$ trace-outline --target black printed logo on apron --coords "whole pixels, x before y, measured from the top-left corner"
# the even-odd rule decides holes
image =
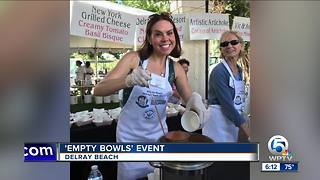
[[[149,106],[148,103],[148,98],[147,100],[146,96],[139,96],[136,102],[137,105],[142,108],[145,108]]]
[[[241,98],[240,96],[236,96],[235,101],[234,99],[234,103],[237,105],[240,105],[242,103]]]
[[[149,110],[145,111],[144,116],[145,119],[150,119],[154,118],[155,114],[154,110],[152,109],[147,109]]]

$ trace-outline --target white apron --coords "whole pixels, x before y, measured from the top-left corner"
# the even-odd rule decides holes
[[[155,103],[159,112],[162,124],[166,133],[169,131],[166,123],[166,110],[167,102],[172,93],[172,88],[168,80],[169,72],[168,66],[169,62],[167,59],[166,64],[166,70],[165,77],[158,77],[162,83],[162,87],[149,86],[149,87],[134,86],[130,95],[124,107],[123,108],[118,120],[117,131],[116,138],[117,136],[117,142],[156,142],[163,134],[163,132],[160,125],[155,107]],[[147,174],[153,172],[154,168],[147,162],[118,162],[118,169],[117,180],[134,180],[138,178],[147,177]],[[147,66],[148,60],[145,60],[141,66],[145,69]]]
[[[88,74],[85,74],[85,85],[87,85],[88,86],[93,84],[92,81],[92,75]],[[92,68],[90,66],[89,68],[85,68],[85,73],[94,73]]]
[[[239,128],[235,126],[235,124],[224,115],[221,109],[221,105],[210,105],[207,111],[206,117],[207,121],[203,129],[203,134],[211,138],[216,142],[237,142],[238,140],[238,134]],[[233,102],[234,102],[234,106],[238,111],[241,115],[244,109],[245,103],[245,89],[244,82],[242,81],[237,81],[234,77],[232,72],[225,60],[222,60],[222,62],[228,71],[230,75],[229,84],[230,87],[234,88],[235,92],[235,96]]]
[[[75,71],[76,76],[75,80],[76,84],[79,84],[77,82],[83,81],[85,79],[84,75],[85,77],[85,70],[83,66],[79,66],[81,67],[77,67]]]

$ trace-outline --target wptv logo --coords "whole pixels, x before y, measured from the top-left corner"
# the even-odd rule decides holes
[[[276,135],[272,137],[271,137],[268,142],[268,148],[270,153],[274,155],[269,156],[269,160],[272,161],[291,161],[293,158],[292,154],[288,149],[289,145],[287,139],[284,137],[280,135]]]

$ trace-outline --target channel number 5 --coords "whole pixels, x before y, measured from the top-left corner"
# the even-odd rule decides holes
[[[286,147],[286,142],[284,141],[280,138],[275,138],[272,143],[271,145],[273,152],[274,150],[277,154],[281,154],[286,148],[285,145]]]

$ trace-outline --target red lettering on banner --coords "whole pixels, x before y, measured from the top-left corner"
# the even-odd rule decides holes
[[[99,31],[103,31],[104,27],[103,25],[92,23],[86,22],[82,20],[79,20],[78,24],[80,27],[84,27],[90,29],[98,30]]]

